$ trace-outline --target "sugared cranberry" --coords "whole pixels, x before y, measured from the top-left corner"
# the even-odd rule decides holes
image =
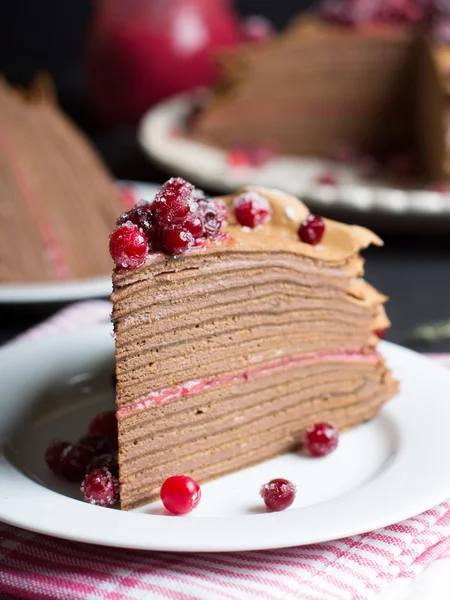
[[[56,440],[51,442],[47,448],[45,454],[45,460],[48,466],[54,473],[59,474],[61,473],[61,457],[62,453],[65,449],[71,445],[68,441],[60,441]]]
[[[338,444],[338,440],[339,438],[337,429],[331,424],[325,422],[321,422],[310,426],[306,429],[303,448],[308,455],[315,457],[321,457],[329,454],[335,450]]]
[[[94,457],[89,464],[87,468],[87,473],[88,473],[95,469],[101,468],[105,468],[109,471],[115,476],[118,477],[118,463],[116,454],[110,453],[106,453]]]
[[[84,479],[81,488],[85,501],[98,506],[112,506],[118,501],[119,495],[119,484],[117,479],[107,468],[99,468],[91,471]]]
[[[178,515],[187,514],[197,507],[201,497],[201,490],[199,485],[195,480],[190,477],[182,475],[177,475],[167,478],[161,487],[160,496],[163,504],[166,509],[173,514]]]
[[[170,254],[175,255],[181,254],[193,247],[195,241],[192,234],[183,227],[173,226],[164,229],[161,234],[161,243],[164,250]]]
[[[204,236],[208,238],[212,238],[216,237],[227,218],[227,209],[225,203],[220,200],[215,200],[203,198],[198,200],[199,208],[203,223]]]
[[[267,222],[271,216],[271,207],[269,202],[266,198],[255,192],[245,192],[235,197],[233,201],[233,208],[236,218],[240,225],[254,228]]]
[[[270,482],[263,485],[260,490],[260,494],[264,501],[267,508],[271,511],[281,511],[291,506],[295,498],[296,488],[292,482],[282,478],[278,478],[270,481]]]
[[[259,43],[262,42],[267,41],[272,38],[275,32],[273,25],[267,18],[261,15],[253,15],[246,19],[243,26],[244,36],[246,41]]]
[[[203,221],[199,210],[198,212],[188,216],[184,222],[182,228],[190,232],[194,240],[198,239],[202,237],[204,233],[204,228]]]
[[[111,452],[112,447],[111,443],[108,438],[102,435],[94,434],[87,434],[81,438],[78,443],[82,445],[91,447],[95,455],[100,455]]]
[[[324,172],[317,177],[316,182],[321,185],[334,186],[335,186],[339,183],[335,174],[331,172]]]
[[[60,461],[60,472],[61,476],[70,481],[77,482],[81,482],[85,476],[87,471],[87,468],[94,456],[94,452],[91,447],[78,444],[68,446],[62,451]]]
[[[165,183],[157,193],[152,204],[153,219],[160,230],[170,226],[183,224],[189,215],[196,212],[198,207],[194,194],[194,186],[181,178],[171,178]]]
[[[147,239],[139,227],[133,224],[127,224],[119,227],[114,230],[110,237],[109,247],[111,256],[117,267],[125,269],[133,269],[141,266],[144,262],[147,255],[148,247]]]
[[[104,411],[99,413],[93,418],[89,424],[88,430],[89,434],[102,436],[107,438],[113,448],[116,448],[118,444],[118,437],[117,420],[115,411]]]
[[[325,230],[325,226],[324,222],[321,217],[315,215],[309,214],[304,220],[301,224],[298,230],[298,234],[301,241],[308,244],[312,245],[316,245],[320,243],[323,237]]]
[[[125,224],[129,222],[139,227],[147,237],[151,237],[151,234],[153,226],[152,222],[152,218],[150,210],[151,204],[146,207],[143,205],[141,206],[137,206],[126,212],[122,214],[116,222],[116,226],[118,227]]]
[[[235,147],[228,151],[227,158],[227,164],[232,168],[247,168],[251,166],[250,158],[246,150],[242,147]]]
[[[120,189],[120,194],[122,198],[123,202],[124,205],[127,210],[135,206],[136,204],[136,198],[135,194],[134,189],[128,186],[121,186]]]
[[[378,16],[379,19],[390,23],[401,24],[403,23],[412,24],[418,23],[424,19],[426,12],[426,7],[424,2],[420,2],[420,0],[384,0],[379,11]]]
[[[445,45],[450,44],[450,20],[449,16],[442,16],[435,19],[432,25],[432,34],[434,38],[437,43]]]

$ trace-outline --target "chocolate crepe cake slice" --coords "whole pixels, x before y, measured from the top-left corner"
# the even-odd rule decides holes
[[[117,266],[113,275],[113,320],[115,334],[121,506],[127,510],[156,499],[164,479],[179,473],[203,482],[252,465],[298,448],[307,425],[326,420],[344,431],[375,416],[383,404],[397,392],[397,386],[377,349],[377,331],[389,325],[383,306],[386,299],[361,278],[364,264],[359,251],[372,243],[380,246],[381,240],[367,229],[314,217],[300,201],[276,190],[250,187],[225,198],[209,200],[180,178],[167,181],[153,202],[123,215],[110,239],[110,249]],[[223,223],[227,205],[228,223]]]
[[[103,241],[110,232],[117,215],[124,207],[119,192],[96,153],[81,133],[57,107],[50,83],[42,76],[25,92],[19,92],[0,79],[0,228],[0,283],[22,283],[64,281],[108,275],[111,268],[111,260]]]

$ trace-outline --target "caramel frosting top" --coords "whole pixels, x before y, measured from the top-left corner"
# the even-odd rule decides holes
[[[333,262],[343,262],[371,244],[382,246],[382,240],[368,229],[358,226],[345,224],[324,218],[325,232],[321,243],[315,246],[303,242],[299,239],[297,231],[301,223],[311,213],[305,204],[296,198],[285,193],[273,189],[255,186],[246,186],[232,195],[220,198],[227,204],[229,212],[228,225],[225,229],[236,242],[247,250],[262,250],[269,249],[273,251],[286,251],[314,259]],[[255,229],[244,227],[238,224],[233,213],[232,204],[235,196],[248,191],[256,192],[269,200],[273,214],[269,222]]]

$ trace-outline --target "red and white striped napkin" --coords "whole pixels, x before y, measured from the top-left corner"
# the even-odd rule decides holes
[[[412,581],[428,566],[443,558],[450,558],[450,502],[445,502],[418,516],[379,530],[327,543],[280,550],[215,554],[184,554],[119,550],[56,539],[0,524],[0,600],[15,598],[39,600],[137,600],[141,599],[206,600],[264,599],[269,600],[368,600],[376,597],[394,581]],[[108,318],[111,306],[106,300],[75,304],[23,335],[20,339],[30,339],[85,327]],[[440,355],[432,357],[450,368],[450,357]]]

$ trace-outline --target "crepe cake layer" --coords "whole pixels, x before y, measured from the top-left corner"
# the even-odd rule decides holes
[[[398,389],[376,348],[379,339],[373,332],[389,325],[383,306],[386,299],[362,279],[363,263],[359,251],[371,243],[380,244],[380,239],[366,229],[325,220],[326,232],[320,245],[312,246],[299,241],[296,231],[309,210],[295,198],[264,188],[249,188],[268,198],[272,208],[272,221],[254,231],[240,226],[231,214],[226,231],[231,238],[208,242],[207,246],[174,258],[152,252],[143,266],[134,271],[116,270],[113,277],[113,319],[115,331],[121,508],[130,509],[157,499],[162,481],[174,474],[187,474],[203,482],[254,464],[299,447],[304,429],[311,423],[329,419],[342,431],[370,419]],[[232,196],[224,199],[231,208]]]
[[[327,156],[344,143],[361,151],[378,152],[411,146],[414,134],[411,124],[415,103],[414,71],[416,67],[417,39],[407,28],[379,24],[359,28],[345,27],[322,22],[308,15],[297,20],[282,34],[271,41],[224,53],[221,61],[222,78],[215,93],[202,112],[197,113],[188,135],[206,143],[231,148],[248,143],[267,143],[283,154]]]
[[[119,192],[94,150],[80,132],[56,106],[51,89],[46,79],[39,78],[26,94],[10,87],[0,79],[0,255],[0,283],[19,283],[63,281],[107,275],[112,268],[106,241],[118,215],[124,208]]]

